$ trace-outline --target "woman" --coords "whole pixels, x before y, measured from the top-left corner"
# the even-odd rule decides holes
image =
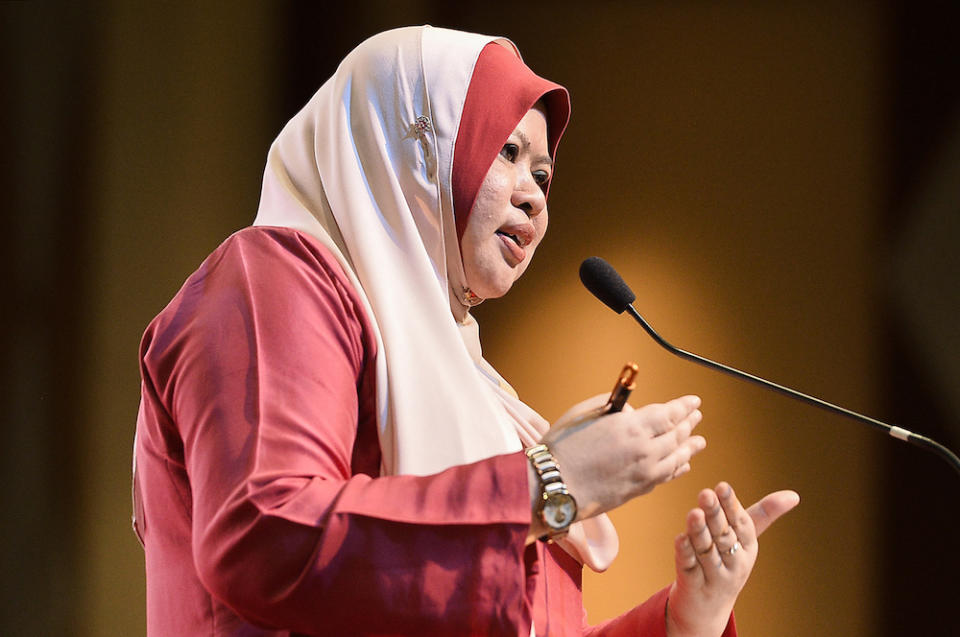
[[[618,414],[601,415],[604,396],[577,405],[552,427],[522,402],[481,356],[477,328],[468,310],[482,299],[503,295],[529,263],[547,225],[546,200],[558,142],[570,114],[566,89],[533,75],[507,40],[425,27],[384,32],[359,46],[278,137],[269,153],[256,225],[233,235],[208,258],[146,331],[141,348],[143,390],[135,455],[135,525],[146,549],[149,635],[530,635],[581,635],[580,565],[603,571],[617,553],[617,535],[603,513],[685,471],[705,440],[690,433],[701,417],[693,396]],[[596,634],[732,635],[731,607],[756,557],[756,533],[796,503],[795,493],[772,494],[747,515],[727,485],[704,491],[676,545],[677,582],[634,610],[593,630]]]

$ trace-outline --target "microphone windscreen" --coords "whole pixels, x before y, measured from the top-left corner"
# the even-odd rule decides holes
[[[585,287],[602,302],[619,314],[623,312],[635,299],[635,295],[622,278],[610,264],[600,257],[590,257],[582,262],[579,271],[580,278]]]

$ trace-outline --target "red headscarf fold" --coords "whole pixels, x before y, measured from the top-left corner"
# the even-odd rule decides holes
[[[452,185],[454,208],[458,237],[462,238],[467,221],[480,187],[490,167],[503,145],[518,123],[538,100],[543,99],[547,110],[548,143],[550,156],[555,160],[557,146],[569,120],[570,102],[568,91],[563,87],[538,76],[512,50],[492,41],[483,48],[478,58],[470,81],[455,145],[452,173]]]

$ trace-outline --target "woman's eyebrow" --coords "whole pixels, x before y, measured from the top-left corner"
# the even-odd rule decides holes
[[[520,129],[515,129],[513,133],[515,135],[519,138],[524,148],[528,150],[531,145],[529,138]],[[549,155],[541,155],[533,159],[534,163],[540,164],[543,163],[548,164],[552,169],[553,161]]]

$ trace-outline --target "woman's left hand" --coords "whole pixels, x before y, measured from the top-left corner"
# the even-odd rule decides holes
[[[699,493],[698,506],[687,514],[686,531],[675,539],[676,578],[669,595],[667,615],[667,636],[677,637],[721,635],[726,626],[736,598],[748,579],[757,557],[758,546],[757,537],[776,520],[799,503],[799,495],[792,491],[779,491],[768,495],[745,510],[728,483],[720,482],[715,489],[705,489]]]

